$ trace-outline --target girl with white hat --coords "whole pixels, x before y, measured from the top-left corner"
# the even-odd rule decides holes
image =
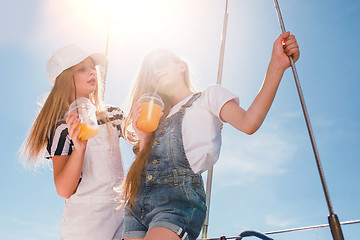
[[[59,195],[65,199],[64,210],[61,223],[61,239],[78,240],[82,239],[91,240],[106,240],[119,239],[123,229],[123,209],[116,211],[118,204],[114,201],[117,195],[113,189],[118,184],[124,179],[124,169],[121,156],[119,141],[121,134],[121,125],[124,118],[123,113],[117,106],[103,106],[101,81],[96,68],[103,66],[108,62],[103,54],[95,54],[89,55],[76,45],[70,44],[56,51],[47,63],[47,70],[48,76],[53,85],[52,89],[34,123],[24,144],[23,154],[29,160],[36,164],[40,156],[45,153],[45,158],[52,160],[55,186]],[[88,99],[95,106],[99,133],[96,136],[87,140],[80,140],[78,136],[81,130],[79,114],[67,114],[70,104],[80,97]]]

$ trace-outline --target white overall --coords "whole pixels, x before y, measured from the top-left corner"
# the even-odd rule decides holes
[[[61,240],[107,240],[120,239],[123,231],[123,223],[124,209],[115,210],[121,203],[113,201],[118,194],[112,188],[120,183],[124,178],[124,169],[121,156],[118,132],[113,128],[112,141],[109,142],[107,127],[104,124],[99,126],[99,134],[93,138],[88,140],[82,171],[82,178],[77,190],[70,198],[65,200],[64,209],[61,225]]]

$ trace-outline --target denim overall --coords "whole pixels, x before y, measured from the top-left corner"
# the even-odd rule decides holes
[[[198,93],[193,95],[187,103],[183,105],[178,112],[161,122],[156,132],[156,136],[153,145],[152,150],[149,156],[146,168],[142,175],[140,189],[135,201],[135,209],[127,207],[125,219],[125,232],[123,238],[143,238],[148,230],[153,227],[165,227],[175,232],[182,240],[191,240],[196,239],[200,232],[205,218],[206,213],[205,194],[201,175],[193,173],[188,161],[184,150],[182,136],[182,120],[186,110],[199,98],[201,93]]]

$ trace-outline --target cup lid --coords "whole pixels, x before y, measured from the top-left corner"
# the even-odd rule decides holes
[[[94,104],[87,98],[83,97],[80,97],[70,104],[69,108],[66,114],[66,116],[70,113],[74,111],[75,110],[82,108],[86,108],[95,112],[96,112],[96,108]]]
[[[140,102],[146,102],[150,101],[153,102],[158,105],[162,108],[164,108],[164,104],[161,98],[158,94],[150,93],[146,93],[142,95],[138,100]]]

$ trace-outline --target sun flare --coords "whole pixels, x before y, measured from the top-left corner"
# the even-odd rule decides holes
[[[163,29],[167,29],[176,21],[172,16],[176,8],[177,4],[172,1],[160,0],[154,0],[150,1],[144,0],[121,1],[111,0],[78,0],[76,1],[66,0],[58,3],[60,6],[59,10],[64,10],[64,8],[69,12],[69,16],[73,18],[74,21],[79,23],[87,29],[93,27],[95,31],[96,28],[107,29],[110,23],[111,30],[115,30],[124,33],[138,33],[142,35],[155,34],[161,33]]]

